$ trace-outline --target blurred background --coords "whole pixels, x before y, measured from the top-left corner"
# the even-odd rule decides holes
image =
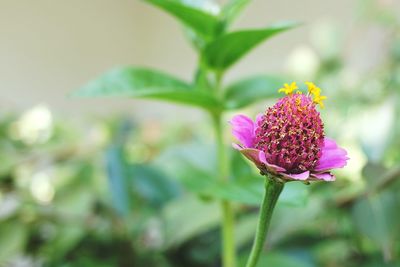
[[[219,205],[203,188],[215,169],[213,134],[207,116],[197,109],[154,101],[112,98],[106,99],[73,99],[69,94],[108,69],[123,65],[141,65],[163,70],[189,81],[193,75],[197,58],[195,51],[185,40],[181,26],[168,15],[141,1],[124,0],[114,1],[16,1],[0,0],[0,266],[219,266]],[[235,23],[233,29],[265,26],[279,20],[294,20],[304,22],[302,26],[262,44],[227,73],[225,84],[252,74],[278,74],[299,82],[312,80],[321,86],[328,97],[323,112],[327,134],[338,139],[340,144],[348,150],[351,160],[346,168],[337,172],[336,183],[288,186],[277,208],[265,254],[259,266],[400,266],[400,42],[400,0],[321,1],[315,0],[293,1],[288,0],[272,1],[254,0]],[[243,257],[247,255],[255,230],[257,206],[261,198],[263,188],[242,189],[239,182],[234,189],[219,194],[236,200],[238,213],[237,246]],[[233,176],[248,175],[257,176],[256,170],[231,150]],[[272,103],[275,99],[268,99],[240,111],[252,116]],[[232,139],[227,131],[226,140]]]

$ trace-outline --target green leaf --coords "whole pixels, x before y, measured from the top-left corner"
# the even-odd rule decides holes
[[[122,147],[116,146],[112,146],[107,150],[106,155],[107,172],[109,185],[112,201],[113,206],[120,215],[125,216],[129,213],[130,209],[130,197],[127,184],[127,169],[125,161],[124,162]]]
[[[67,216],[75,219],[77,218],[81,218],[88,215],[91,209],[94,198],[93,193],[83,186],[79,187],[81,188],[75,187],[76,188],[71,188],[61,193],[56,195],[55,200],[54,211],[64,216]]]
[[[284,188],[278,201],[278,203],[284,204],[288,206],[299,207],[305,206],[307,204],[309,196],[309,188],[305,185],[299,182],[294,182],[292,183],[286,183],[285,187]]]
[[[138,209],[143,207],[148,208],[150,205],[157,208],[162,206],[172,199],[176,197],[180,194],[181,189],[176,181],[165,175],[161,170],[148,165],[140,164],[130,165],[130,171],[134,196],[139,198],[143,201],[138,204],[142,207],[134,207]]]
[[[9,149],[6,150],[2,150],[2,154],[1,152],[0,155],[0,160],[2,163],[0,166],[0,179],[1,181],[2,177],[6,177],[12,170],[12,169],[16,164],[17,155],[15,155],[14,151],[9,151]],[[3,151],[5,152],[4,154]]]
[[[360,199],[354,206],[352,212],[355,225],[361,234],[373,241],[374,244],[378,245],[386,259],[393,257],[393,253],[394,247],[400,235],[400,231],[398,224],[400,217],[398,211],[400,207],[400,200],[397,195],[397,192],[386,191],[386,192]]]
[[[272,246],[278,243],[291,237],[297,232],[301,231],[304,229],[310,229],[311,225],[321,214],[324,210],[323,202],[319,198],[314,195],[309,195],[307,200],[306,205],[282,205],[281,206],[282,202],[278,202],[278,203],[275,209],[269,232],[269,241]],[[294,185],[301,186],[304,188],[308,187],[298,182],[292,182],[286,184],[279,201],[283,201],[283,194],[288,191],[288,185]],[[293,201],[297,201],[294,198]]]
[[[244,30],[228,33],[217,38],[206,46],[203,53],[203,60],[212,68],[218,70],[223,70],[229,67],[237,61],[257,45],[266,40],[279,33],[295,27],[298,24],[291,22],[277,24],[263,29],[258,29]]]
[[[245,107],[249,105],[268,98],[276,98],[280,96],[278,93],[278,88],[280,88],[285,81],[281,78],[272,76],[262,75],[263,76],[258,76],[239,81],[227,87],[225,91],[224,101],[226,109],[235,109]]]
[[[47,255],[51,255],[51,259],[54,261],[58,260],[62,260],[62,257],[70,251],[84,238],[85,234],[85,228],[79,225],[73,224],[69,224],[63,225],[57,224],[57,231],[55,235],[51,240],[51,241],[47,243],[40,247],[41,253]]]
[[[7,262],[13,258],[21,254],[26,244],[28,235],[27,231],[27,227],[21,223],[17,221],[9,221],[7,222],[3,222],[0,226],[0,237],[1,235],[0,242],[0,266],[8,266]]]
[[[352,255],[351,253],[352,249],[351,242],[343,238],[326,238],[328,239],[319,242],[313,249],[313,255],[317,258],[319,263],[323,266],[327,266],[331,265],[336,266],[341,266],[346,265],[347,261]]]
[[[166,248],[178,245],[186,241],[199,234],[209,231],[210,228],[218,225],[220,218],[219,206],[217,202],[207,203],[192,195],[186,195],[186,196],[178,199],[167,204],[163,210],[162,215],[165,228],[165,243]]]
[[[211,187],[205,190],[204,194],[217,198],[251,205],[259,205],[261,202],[263,194],[263,179],[255,179],[251,180],[238,182],[231,181],[228,183],[215,182]]]
[[[265,266],[269,266],[290,267],[314,267],[315,265],[306,261],[299,256],[292,255],[269,251],[268,253],[261,253],[259,261],[257,265],[258,267]],[[245,257],[241,258],[241,266],[245,266],[246,258],[248,257]]]
[[[124,148],[131,133],[132,133],[133,127],[132,123],[128,120],[120,120],[113,131],[112,142],[105,152],[105,162],[107,170],[107,175],[110,193],[113,206],[120,216],[127,216],[131,208],[131,196],[129,190],[128,183],[129,171],[124,152]]]
[[[152,98],[175,102],[210,109],[218,109],[220,105],[218,101],[210,94],[195,88],[184,82],[164,73],[153,70],[142,68],[126,67],[117,68],[106,73],[97,79],[91,82],[79,90],[73,93],[74,96],[85,97],[97,97],[116,96],[123,97]]]
[[[221,16],[224,24],[230,24],[239,14],[250,2],[250,0],[230,0],[223,8],[221,12]]]
[[[163,169],[169,176],[177,178],[181,176],[196,177],[191,171],[198,170],[205,174],[209,173],[213,174],[217,167],[215,153],[216,155],[215,147],[209,144],[201,143],[190,142],[183,144],[172,146],[161,153],[154,161],[155,165],[159,168]]]
[[[196,88],[200,88],[203,90],[207,90],[211,91],[213,87],[209,80],[209,73],[207,69],[200,67],[199,67],[196,72],[194,81],[193,82],[193,83]]]
[[[216,34],[219,22],[217,17],[198,8],[193,7],[186,4],[180,1],[172,0],[145,0],[145,1],[154,5],[167,12],[179,20],[185,25],[189,27],[199,34],[208,39]]]

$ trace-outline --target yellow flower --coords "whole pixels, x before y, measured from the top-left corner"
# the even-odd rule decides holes
[[[314,84],[315,83],[309,82],[304,83],[307,85],[309,93],[313,95],[314,96],[320,95],[321,89]]]
[[[313,102],[319,105],[322,109],[324,108],[324,104],[323,101],[328,98],[327,97],[321,95],[321,89],[314,84],[315,83],[309,82],[304,83],[307,85],[309,93],[313,96]]]
[[[323,101],[328,98],[325,96],[317,95],[319,96],[315,96],[313,100],[314,103],[319,104],[322,109],[325,107]]]
[[[290,85],[286,83],[285,82],[284,87],[279,89],[278,92],[283,92],[287,95],[291,95],[297,88],[298,90],[298,85],[297,87],[296,82],[292,82]]]

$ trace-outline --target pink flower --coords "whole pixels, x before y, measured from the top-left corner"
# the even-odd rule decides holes
[[[321,98],[327,98],[320,95],[320,89],[308,82],[310,94],[304,95],[300,92],[293,94],[293,90],[298,88],[293,82],[290,86],[285,85],[287,96],[282,98],[272,107],[268,108],[264,114],[259,114],[254,122],[245,115],[236,115],[230,122],[232,126],[232,133],[241,144],[233,144],[234,148],[238,149],[243,155],[256,164],[262,174],[270,174],[284,180],[299,180],[308,181],[315,180],[334,181],[335,177],[329,172],[335,168],[341,168],[345,166],[348,159],[346,151],[338,146],[334,140],[325,136],[323,123],[320,117],[320,113],[316,110],[316,102],[322,105]]]

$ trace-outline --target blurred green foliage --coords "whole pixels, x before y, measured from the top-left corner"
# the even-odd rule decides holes
[[[220,265],[219,209],[218,200],[231,200],[237,213],[236,244],[244,263],[251,244],[257,219],[256,209],[262,197],[263,181],[252,167],[238,153],[230,152],[231,184],[216,182],[215,146],[202,133],[209,131],[205,125],[166,125],[159,121],[134,122],[126,118],[99,119],[71,121],[53,114],[45,106],[37,106],[21,115],[1,114],[0,126],[0,266],[195,266],[213,267]],[[384,25],[387,37],[385,49],[378,64],[363,72],[352,71],[344,54],[343,36],[327,29],[322,29],[330,44],[316,38],[313,44],[319,65],[309,79],[313,79],[327,91],[329,101],[324,116],[328,135],[337,137],[349,151],[351,161],[347,168],[337,173],[338,179],[333,183],[315,183],[309,186],[298,183],[288,183],[275,211],[265,252],[258,266],[371,266],[400,266],[400,72],[400,21],[394,10],[379,1],[360,1],[360,17],[372,25]],[[277,97],[275,91],[282,78],[267,75],[244,79],[227,86],[220,99],[209,93],[208,72],[200,67],[193,85],[159,72],[141,68],[122,68],[109,72],[80,91],[80,95],[114,95],[153,98],[184,103],[215,112],[246,107],[256,102]],[[230,1],[218,17],[200,8],[171,1],[147,0],[176,16],[187,28],[187,35],[202,54],[202,62],[218,70],[230,67],[242,53],[235,50],[246,48],[229,45],[231,38],[245,38],[249,48],[270,35],[273,28],[234,32],[215,39],[228,28],[234,16],[248,1]],[[287,73],[288,77],[297,77],[298,73]]]

